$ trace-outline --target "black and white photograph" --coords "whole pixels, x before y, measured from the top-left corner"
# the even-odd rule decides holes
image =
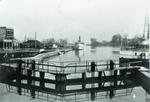
[[[150,36],[150,0],[0,0],[0,102],[150,102]]]

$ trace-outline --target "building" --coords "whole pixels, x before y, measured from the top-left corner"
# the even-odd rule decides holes
[[[14,39],[14,29],[5,27],[0,27],[0,48],[5,49],[17,49],[19,46],[19,42],[18,41]]]
[[[40,41],[36,40],[28,40],[24,42],[23,41],[22,47],[25,48],[34,48],[39,49],[43,48],[43,45]]]
[[[0,27],[0,40],[7,39],[12,39],[13,41],[14,37],[14,29],[5,27]]]

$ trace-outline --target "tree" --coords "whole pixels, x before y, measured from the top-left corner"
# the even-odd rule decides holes
[[[50,48],[54,46],[52,45],[56,42],[54,38],[49,38],[51,39],[47,39],[43,40],[44,45],[46,48]]]
[[[95,39],[97,38],[91,38],[91,46],[98,46],[99,44],[99,42]]]
[[[144,40],[145,39],[141,36],[137,35],[129,41],[129,45],[132,45],[130,46],[134,45],[133,46],[138,45],[140,45]]]
[[[121,44],[122,36],[120,34],[116,34],[112,36],[111,45],[114,46],[120,46]]]
[[[63,47],[66,45],[67,45],[68,42],[67,39],[59,39],[59,44],[62,48]]]
[[[124,47],[128,45],[128,39],[129,41],[128,36],[127,34],[124,34],[121,41],[121,46]]]

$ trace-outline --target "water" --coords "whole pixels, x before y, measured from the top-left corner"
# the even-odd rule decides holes
[[[92,48],[88,46],[84,48],[86,49],[85,50],[77,51],[73,51],[63,54],[59,56],[47,59],[44,60],[44,62],[48,63],[56,61],[56,62],[69,61],[77,61],[94,60],[111,60],[109,59],[117,60],[119,59],[119,55],[118,53],[114,53],[112,52],[120,49],[118,48],[106,47],[102,47]],[[127,94],[122,94],[118,97],[113,97],[115,98],[111,99],[108,97],[103,96],[107,94],[107,92],[100,92],[96,94],[96,99],[93,101],[96,102],[100,102],[98,101],[105,102],[150,102],[150,95],[148,95],[142,87],[135,87],[134,89],[130,88],[129,90],[133,90]],[[22,102],[40,102],[42,101],[47,102],[46,100],[34,99],[31,98],[23,95],[19,96],[18,94],[14,93],[12,93],[8,92],[6,85],[2,84],[0,84],[0,102],[17,102],[15,101]],[[62,98],[51,95],[50,94],[49,102],[61,102],[62,99],[65,102],[71,102],[71,98],[72,99],[76,98],[75,97],[75,96],[67,97],[63,99]],[[80,94],[82,95],[76,97],[81,98],[77,100],[76,101],[80,101],[91,102],[90,95],[91,94]],[[124,93],[127,91],[125,88],[124,90],[116,91],[116,93]],[[92,87],[97,85],[87,85],[87,87]],[[75,102],[73,99],[72,102]],[[74,88],[76,87],[71,87]],[[76,74],[75,76],[77,76]]]
[[[58,62],[69,61],[81,61],[92,60],[96,61],[94,60],[108,60],[112,59],[115,60],[119,60],[119,54],[113,53],[112,52],[117,50],[118,52],[119,50],[119,48],[105,47],[101,47],[91,48],[90,46],[86,46],[85,45],[84,50],[74,51],[69,52],[61,55],[57,57],[49,59],[47,59],[43,62],[49,62],[54,61]]]

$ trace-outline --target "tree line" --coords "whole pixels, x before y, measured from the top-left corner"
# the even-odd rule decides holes
[[[129,45],[131,46],[134,45],[132,46],[137,45],[142,43],[140,42],[143,42],[145,40],[142,36],[138,35],[136,35],[136,36],[132,38],[128,38],[128,35],[123,35],[123,36],[120,34],[117,34],[113,35],[110,41],[106,41],[104,40],[100,42],[99,40],[98,42],[96,38],[91,38],[91,46],[115,46],[113,47],[125,46]]]

